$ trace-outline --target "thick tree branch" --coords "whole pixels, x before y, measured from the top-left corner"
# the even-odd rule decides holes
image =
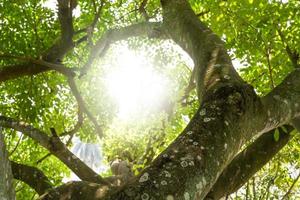
[[[73,41],[72,39],[74,32],[73,28],[72,9],[76,7],[77,6],[72,3],[77,1],[69,0],[58,0],[58,16],[61,27],[61,33],[60,37],[43,55],[43,60],[56,63],[61,62],[61,61],[66,53],[74,47]]]
[[[270,130],[280,126],[284,124],[288,124],[292,120],[300,115],[300,78],[299,80],[300,73],[300,69],[296,69],[288,75],[277,87],[272,90],[269,94],[262,98],[262,102],[264,106],[266,115],[265,114],[264,119],[258,119],[256,126],[264,126],[262,133]]]
[[[62,199],[62,197],[66,197],[66,199],[83,200],[83,199],[90,200],[99,200],[106,195],[109,188],[109,187],[100,185],[95,183],[91,183],[82,181],[78,182],[79,181],[72,181],[74,182],[69,182],[52,190],[49,191],[40,197],[39,200],[53,200]]]
[[[81,76],[82,75],[86,74],[88,70],[91,66],[94,60],[99,56],[101,56],[105,54],[105,53],[109,48],[111,44],[117,41],[128,39],[128,38],[146,35],[153,35],[153,31],[160,32],[162,36],[161,23],[153,22],[144,22],[142,23],[136,24],[125,27],[110,30],[103,34],[103,35],[96,43],[92,48],[91,51],[90,55],[87,62],[83,67],[81,72]]]
[[[49,137],[46,133],[39,130],[23,122],[18,121],[4,116],[0,116],[0,126],[13,129],[21,132],[31,138],[37,142],[42,146],[48,150],[59,159],[75,173],[80,179],[91,182],[100,183],[107,183],[96,173],[78,158],[70,151],[67,148],[60,140],[58,137]]]
[[[32,188],[40,195],[44,194],[47,190],[51,189],[53,186],[45,174],[40,170],[34,167],[21,164],[11,161],[12,171],[14,178],[19,180],[27,184]]]
[[[275,129],[263,134],[255,141],[251,144],[244,150],[237,155],[226,168],[222,173],[206,197],[207,200],[212,199],[219,199],[236,191],[242,186],[258,171],[278,153],[287,143],[292,137],[290,133],[294,128],[290,126],[285,125],[284,128],[288,132],[287,133],[281,128],[279,128],[279,140],[275,142],[274,135]]]

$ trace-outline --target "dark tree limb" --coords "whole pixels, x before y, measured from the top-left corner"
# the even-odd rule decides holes
[[[89,200],[99,200],[106,195],[109,188],[109,187],[100,185],[95,183],[91,183],[82,181],[78,182],[79,181],[72,181],[74,182],[69,182],[52,190],[50,190],[39,198],[39,200],[58,200],[58,199],[62,200],[66,200],[70,199],[75,200],[84,200],[82,199]]]
[[[288,142],[292,137],[290,133],[294,128],[290,126],[285,125],[284,128],[288,132],[287,133],[281,128],[279,128],[279,140],[275,142],[274,135],[275,129],[263,134],[255,141],[251,144],[244,150],[237,155],[224,170],[206,197],[207,200],[212,199],[219,199],[236,191],[242,186],[258,171],[276,155]]]
[[[47,177],[42,171],[37,168],[30,166],[29,166],[22,164],[17,163],[13,161],[11,161],[12,172],[15,180],[16,179],[19,180],[25,183],[35,190],[39,195],[40,195],[44,194],[47,190],[51,189],[53,186]]]
[[[7,128],[11,128],[21,132],[34,140],[42,146],[48,150],[59,159],[75,173],[82,180],[91,182],[107,184],[107,182],[103,180],[101,176],[96,173],[76,156],[72,152],[68,150],[66,146],[62,143],[58,137],[49,137],[46,133],[27,124],[23,122],[20,122],[11,118],[3,116],[0,116],[0,126]]]
[[[117,41],[123,40],[127,39],[131,37],[134,37],[153,34],[153,31],[156,30],[156,31],[161,30],[161,23],[155,22],[149,23],[151,22],[143,22],[141,23],[132,25],[125,27],[121,27],[123,28],[109,30],[103,34],[103,35],[96,43],[92,48],[91,51],[90,55],[87,62],[83,67],[81,71],[81,75],[82,75],[86,74],[89,69],[96,58],[100,56],[103,56],[109,48],[111,44]]]

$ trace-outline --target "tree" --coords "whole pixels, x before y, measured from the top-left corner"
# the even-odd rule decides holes
[[[16,132],[8,133],[11,129],[20,132],[37,143],[28,143],[32,147],[31,154],[40,154],[46,151],[34,146],[40,145],[57,158],[78,176],[82,181],[62,184],[58,177],[55,185],[37,167],[21,164],[22,158],[14,155],[11,164],[14,178],[25,182],[39,194],[41,199],[169,199],[219,199],[236,191],[243,185],[287,144],[295,134],[293,126],[297,128],[300,109],[299,49],[299,2],[295,1],[284,2],[236,1],[229,2],[170,0],[133,2],[113,1],[80,1],[58,0],[57,9],[57,21],[52,11],[44,9],[39,1],[28,1],[23,9],[21,4],[8,2],[0,3],[3,13],[1,17],[3,41],[1,45],[1,61],[0,78],[3,103],[0,120],[0,126],[6,128],[7,140],[12,146],[15,142]],[[98,136],[106,138],[102,124],[108,123],[109,119],[99,119],[100,114],[92,112],[78,88],[76,78],[88,77],[87,73],[93,69],[93,64],[99,56],[103,57],[113,43],[135,37],[147,36],[158,41],[171,39],[185,51],[193,59],[194,67],[185,98],[194,86],[200,104],[187,126],[171,143],[134,178],[120,187],[113,185],[110,178],[104,178],[96,173],[69,150],[64,138],[71,137],[78,132],[82,125],[91,126],[89,122],[84,121],[84,115],[88,118]],[[244,80],[235,69],[227,49],[231,49],[236,57],[243,59],[252,66],[244,69]],[[124,26],[113,28],[118,18],[115,16],[126,11],[130,13],[119,18],[124,21]],[[78,110],[69,102],[68,90],[72,93],[77,102]],[[72,14],[78,3],[83,10],[77,19]],[[284,197],[288,197],[295,186],[298,176]],[[258,85],[246,83],[247,79],[257,81]],[[70,129],[75,117],[77,112],[77,123]],[[39,86],[28,92],[26,87]],[[43,97],[43,102],[34,99]],[[262,80],[254,80],[260,75]],[[266,14],[259,14],[263,9]],[[270,84],[270,88],[266,87],[265,83]],[[254,10],[258,16],[253,16]]]

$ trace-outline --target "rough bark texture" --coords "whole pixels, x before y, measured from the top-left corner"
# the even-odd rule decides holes
[[[14,200],[15,198],[15,193],[13,185],[13,179],[11,167],[10,162],[8,159],[8,153],[5,147],[4,137],[2,133],[2,128],[0,125],[0,196],[2,200]]]
[[[30,186],[32,188],[40,195],[44,194],[45,192],[53,187],[51,183],[42,171],[34,167],[29,166],[21,164],[15,162],[11,162],[12,173],[14,178],[24,182]]]
[[[49,191],[40,199],[86,199],[125,200],[140,199],[144,200],[165,199],[169,200],[182,199],[217,199],[235,190],[269,160],[286,144],[290,137],[288,134],[282,134],[278,143],[273,142],[273,132],[262,134],[289,122],[300,115],[300,70],[295,70],[277,87],[265,97],[259,98],[255,93],[252,87],[244,82],[239,76],[233,67],[231,60],[220,38],[215,34],[203,23],[199,21],[186,0],[161,0],[163,12],[163,19],[162,30],[167,37],[172,39],[190,55],[194,62],[197,91],[201,106],[185,129],[173,143],[154,160],[152,164],[141,173],[138,177],[122,188],[113,188],[108,186],[85,182],[72,182]],[[85,168],[86,172],[76,168],[77,164],[83,166],[77,159],[73,159],[60,141],[49,137],[40,131],[14,123],[0,119],[0,125],[6,123],[6,127],[10,127],[25,132],[68,165],[72,170],[82,175],[84,179],[93,182],[99,182],[94,173]],[[59,17],[62,28],[62,36],[58,42],[44,54],[44,59],[51,61],[62,58],[73,45],[71,38],[73,34],[71,11],[66,7],[65,1],[59,1]],[[133,36],[143,35],[156,27],[156,23],[144,23],[106,33],[96,44],[95,48],[82,72],[84,74],[93,60],[108,48],[110,43]],[[255,136],[263,135],[246,149],[235,157],[242,146]],[[240,178],[234,177],[233,171],[236,173],[240,171]],[[222,188],[224,183],[228,184],[226,189]],[[248,165],[253,165],[250,171]],[[271,148],[263,149],[266,145]],[[251,159],[255,156],[256,160]]]
[[[228,165],[234,158],[242,146],[254,136],[264,133],[288,122],[299,115],[300,110],[295,102],[299,102],[300,91],[299,86],[299,71],[295,71],[278,87],[272,93],[261,99],[256,95],[252,87],[244,82],[233,68],[230,58],[220,38],[209,29],[204,23],[200,22],[190,7],[186,0],[161,0],[163,11],[163,29],[168,37],[172,39],[190,55],[195,64],[195,75],[198,95],[201,103],[200,107],[186,128],[164,152],[156,158],[152,164],[147,168],[134,180],[122,189],[103,191],[98,196],[95,188],[93,199],[118,200],[124,200],[141,199],[145,200],[156,199],[165,199],[169,200],[180,199],[204,199],[214,186],[220,175],[224,171],[220,180],[222,183],[222,178],[233,178],[225,173],[233,167],[244,169],[243,163],[236,163],[241,159],[251,164],[251,157],[238,156],[230,166],[226,169]],[[261,149],[263,143],[274,147],[268,151],[269,158],[260,157],[255,170],[259,169],[269,159],[289,140],[283,135],[282,142],[275,146],[270,134],[266,134],[246,150],[247,154],[258,154],[261,152],[252,152],[253,148]],[[235,189],[239,186],[238,181],[227,190]],[[244,174],[243,177],[250,176],[255,172],[249,170],[249,174]],[[225,194],[218,194],[216,199],[220,197]],[[43,199],[48,199],[47,194]],[[218,184],[214,187],[219,188]]]
[[[290,126],[285,126],[286,133],[283,129],[279,128],[279,133],[280,133],[278,141],[275,140],[274,135],[275,129],[266,133],[261,136],[254,142],[236,156],[226,168],[222,173],[217,181],[214,185],[209,193],[205,199],[219,199],[236,191],[242,186],[258,171],[278,153],[288,142],[292,137],[289,133],[294,129]]]

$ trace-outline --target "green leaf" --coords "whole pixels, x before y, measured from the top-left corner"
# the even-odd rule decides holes
[[[287,129],[283,126],[281,127],[282,129],[285,133],[288,133]]]
[[[279,134],[279,129],[276,129],[274,133],[274,139],[276,142],[279,141],[280,133]]]

